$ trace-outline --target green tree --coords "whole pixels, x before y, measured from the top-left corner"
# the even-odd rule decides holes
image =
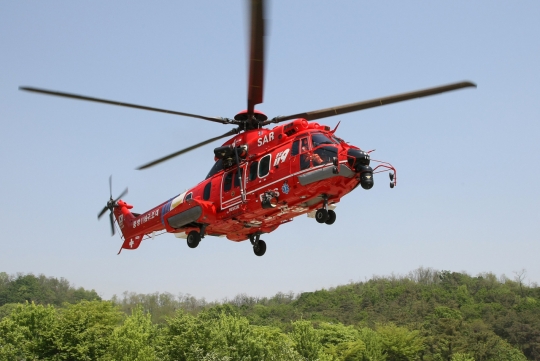
[[[295,345],[295,350],[306,360],[318,360],[323,350],[321,343],[321,338],[320,333],[315,330],[311,322],[304,320],[300,320],[292,323],[292,332],[290,333],[290,337],[293,341]]]
[[[3,340],[4,344],[2,348],[8,350],[12,348],[18,348],[20,354],[24,355],[24,359],[41,359],[51,357],[55,352],[55,341],[53,332],[57,324],[56,311],[52,306],[35,305],[34,303],[18,304],[8,317],[4,318],[0,323],[0,340]]]
[[[0,361],[8,361],[17,360],[32,359],[32,355],[29,354],[28,349],[28,344],[29,342],[26,337],[28,333],[28,330],[20,326],[10,318],[6,318],[0,321]]]
[[[290,361],[301,360],[294,348],[294,343],[278,329],[265,326],[254,326],[250,324],[247,318],[235,314],[231,307],[217,307],[201,312],[198,316],[193,316],[182,310],[178,311],[175,317],[169,319],[160,341],[160,357],[167,360],[191,361],[204,359],[213,360],[284,360]]]
[[[157,334],[157,327],[152,323],[150,314],[145,314],[140,306],[133,310],[131,315],[124,320],[123,324],[115,329],[109,339],[109,345],[102,359],[104,361],[151,361],[158,360],[155,349]]]
[[[365,361],[386,361],[385,347],[379,334],[373,330],[366,327],[359,330],[359,338],[362,340],[366,347],[364,354]]]
[[[113,332],[120,322],[123,315],[111,302],[101,301],[83,301],[79,303],[65,306],[59,313],[58,325],[55,330],[55,337],[57,344],[57,360],[70,360],[89,361],[98,360],[105,352],[110,343],[110,338]]]
[[[424,349],[423,340],[418,330],[412,331],[404,327],[399,327],[391,323],[384,325],[377,325],[376,332],[380,335],[384,353],[387,355],[388,360],[397,361],[405,361],[416,360],[419,356],[420,352]]]
[[[454,353],[452,356],[451,361],[475,361],[474,357],[470,356],[469,354],[461,353]]]

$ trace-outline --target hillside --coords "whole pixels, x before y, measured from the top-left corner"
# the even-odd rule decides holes
[[[168,293],[143,295],[125,292],[121,297],[114,297],[111,302],[101,301],[95,292],[72,288],[66,280],[52,280],[44,276],[22,275],[7,277],[4,272],[0,280],[0,337],[8,320],[17,320],[18,315],[41,307],[56,315],[57,322],[61,322],[66,312],[77,307],[88,308],[87,313],[104,307],[111,315],[107,338],[137,318],[140,327],[145,318],[155,337],[150,344],[155,356],[164,359],[235,359],[230,347],[244,347],[250,337],[262,337],[261,332],[272,339],[273,345],[290,350],[290,360],[299,355],[305,359],[352,360],[522,360],[540,360],[540,288],[536,285],[524,285],[522,273],[513,280],[488,273],[472,276],[462,273],[420,268],[405,276],[375,277],[369,280],[298,295],[279,293],[272,297],[259,298],[241,295],[219,304],[207,302],[188,295],[174,296]],[[193,340],[191,346],[184,344],[170,345],[182,338],[199,333],[214,333],[224,338],[219,345],[209,341]],[[31,304],[17,306],[13,304],[25,301],[58,306],[65,302],[64,306],[55,310]],[[226,335],[243,329],[247,332],[236,340],[228,339]],[[177,353],[178,347],[184,347],[182,358]]]

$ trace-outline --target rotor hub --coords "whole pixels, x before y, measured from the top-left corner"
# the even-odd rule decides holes
[[[268,118],[265,114],[260,111],[256,110],[253,110],[253,118],[259,122],[266,121]],[[234,119],[238,121],[247,121],[248,119],[248,110],[244,110],[235,115]]]

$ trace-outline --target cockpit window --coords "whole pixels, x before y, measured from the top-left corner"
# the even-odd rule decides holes
[[[331,137],[339,144],[344,142],[344,140],[334,135]]]
[[[312,143],[314,148],[319,146],[323,144],[335,144],[332,140],[325,135],[320,133],[316,133],[312,135]]]
[[[207,179],[209,178],[223,169],[223,164],[222,159],[218,159],[208,174],[205,179]]]

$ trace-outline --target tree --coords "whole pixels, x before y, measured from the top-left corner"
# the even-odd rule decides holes
[[[16,354],[23,359],[44,359],[50,357],[55,354],[55,340],[53,332],[57,325],[56,310],[51,306],[34,305],[34,303],[18,304],[9,316],[0,321],[0,354],[11,355],[12,357]],[[13,353],[14,349],[18,352]]]
[[[385,347],[383,344],[381,336],[373,330],[369,328],[363,328],[359,330],[359,336],[365,345],[366,349],[364,352],[364,357],[366,361],[386,361]]]
[[[101,301],[83,301],[79,303],[71,305],[65,305],[65,308],[59,310],[59,314],[58,325],[55,329],[57,360],[69,360],[90,361],[97,360],[104,355],[109,344],[111,335],[122,319],[123,315],[111,302]]]
[[[102,359],[104,361],[151,361],[158,360],[155,348],[157,334],[157,330],[156,326],[152,324],[150,313],[144,314],[141,305],[132,311],[132,315],[126,318],[121,326],[117,327],[113,332],[110,338],[109,345]]]
[[[397,361],[408,361],[417,359],[420,353],[424,348],[423,339],[420,335],[419,331],[411,331],[404,327],[399,327],[391,323],[384,325],[378,325],[376,328],[376,332],[380,335],[383,346],[383,351],[387,356],[388,360]]]

